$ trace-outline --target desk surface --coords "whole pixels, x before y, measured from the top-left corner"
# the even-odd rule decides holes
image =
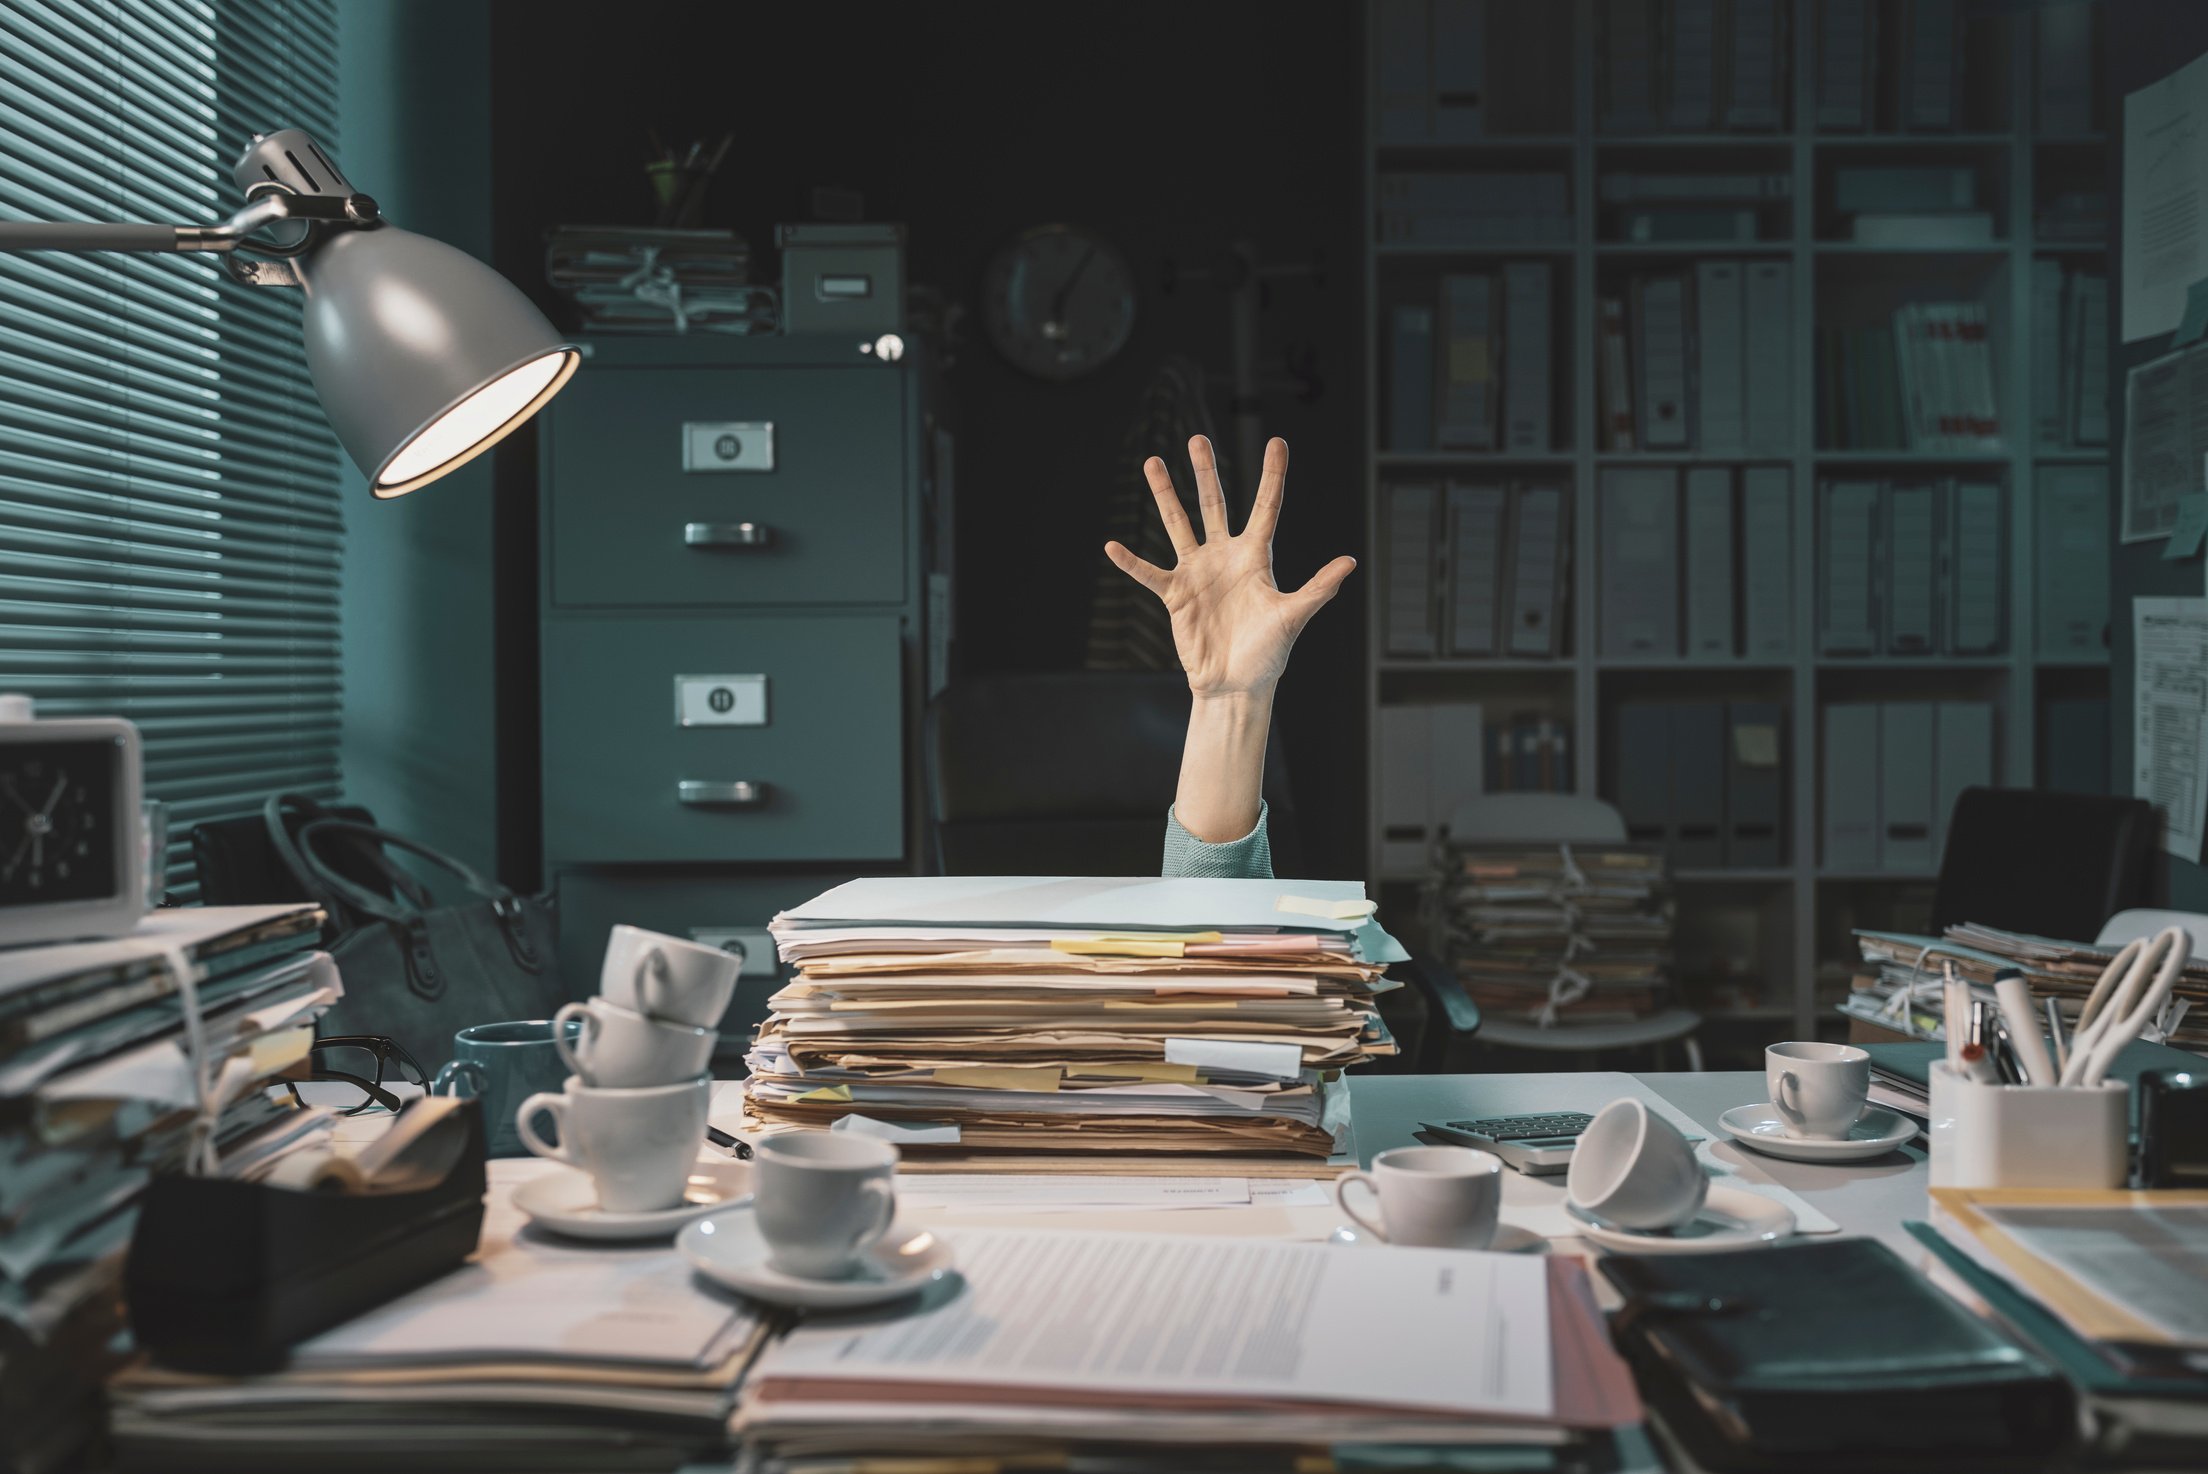
[[[1595,1084],[1601,1075],[1536,1075],[1352,1076],[1352,1114],[1359,1155],[1366,1166],[1377,1151],[1415,1143],[1419,1122],[1499,1113],[1510,1110],[1597,1109],[1606,1091],[1572,1101],[1560,1093]],[[1858,1164],[1817,1164],[1789,1162],[1730,1146],[1722,1148],[1744,1177],[1778,1183],[1834,1219],[1843,1234],[1874,1235],[1913,1263],[1922,1251],[1901,1227],[1905,1219],[1922,1219],[1927,1211],[1928,1168],[1922,1151],[1913,1146]],[[1727,1108],[1768,1099],[1764,1076],[1759,1072],[1650,1073],[1638,1077],[1698,1124],[1716,1141],[1725,1141],[1716,1120]],[[1497,1104],[1517,1091],[1522,1105]]]

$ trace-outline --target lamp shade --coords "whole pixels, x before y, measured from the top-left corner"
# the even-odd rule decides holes
[[[494,270],[457,248],[389,225],[331,232],[296,260],[305,295],[303,330],[307,360],[324,410],[343,447],[381,499],[401,496],[463,465],[527,421],[571,376],[581,357],[525,295]]]

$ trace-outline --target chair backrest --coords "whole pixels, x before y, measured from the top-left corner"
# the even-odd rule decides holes
[[[2157,818],[2151,805],[2142,799],[1975,786],[1962,791],[1949,818],[1933,906],[1932,929],[1972,922],[2067,940],[2096,938],[2111,915],[2150,902]]]
[[[1455,842],[1623,842],[1627,837],[1627,828],[1619,809],[1599,799],[1571,794],[1543,793],[1502,793],[1461,801],[1450,815],[1448,835]]]
[[[2178,927],[2190,936],[2190,954],[2194,957],[2208,957],[2208,914],[2149,908],[2135,908],[2118,912],[2105,922],[2094,940],[2100,945],[2120,947],[2134,940],[2147,939],[2170,927]]]
[[[1189,714],[1188,684],[1179,672],[1042,672],[960,677],[926,713],[927,766],[935,858],[946,874],[1138,875],[1155,873],[1161,860],[1165,812],[1175,792]],[[1283,875],[1299,874],[1301,844],[1278,729],[1269,741],[1263,787],[1275,870]]]

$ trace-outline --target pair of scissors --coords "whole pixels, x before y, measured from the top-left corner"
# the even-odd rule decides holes
[[[2104,971],[2085,1003],[2059,1082],[2063,1086],[2099,1084],[2118,1053],[2140,1035],[2162,1009],[2190,957],[2190,938],[2183,929],[2169,927],[2151,939],[2135,939],[2120,951]]]

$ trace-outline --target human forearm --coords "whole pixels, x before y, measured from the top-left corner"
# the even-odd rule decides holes
[[[1246,836],[1257,824],[1260,812],[1262,780],[1273,695],[1271,684],[1244,690],[1194,693],[1175,803],[1176,818],[1191,835],[1207,843],[1224,843]]]

